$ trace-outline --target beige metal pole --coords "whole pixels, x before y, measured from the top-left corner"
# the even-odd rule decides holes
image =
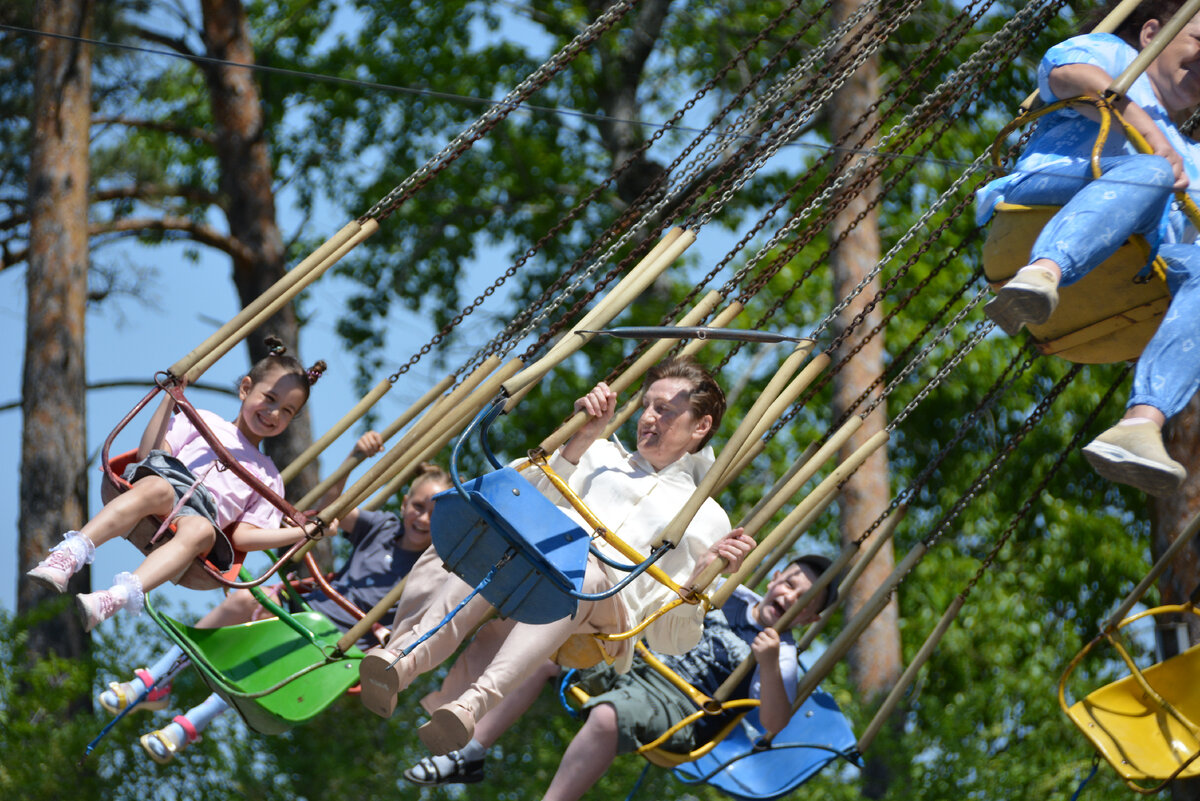
[[[306,449],[281,471],[281,476],[285,485],[298,476],[311,462],[367,412],[392,386],[390,380],[384,378],[371,390],[329,430]]]
[[[632,269],[592,310],[540,359],[504,384],[504,389],[510,397],[526,387],[537,382],[558,364],[590,341],[594,334],[583,334],[578,331],[602,328],[654,282],[695,239],[695,233],[688,231],[681,231],[661,250],[657,247]]]
[[[722,478],[721,489],[726,486],[747,467],[750,462],[765,446],[761,439],[766,432],[783,414],[787,409],[829,364],[831,360],[828,354],[823,352],[819,354],[792,380],[781,394],[773,401],[756,425],[749,438],[730,467]],[[810,352],[815,343],[810,342],[806,346]]]
[[[264,305],[260,311],[244,321],[224,340],[215,344],[209,352],[200,358],[183,374],[187,383],[192,384],[213,364],[288,303],[301,291],[316,280],[347,253],[378,230],[378,221],[368,220],[346,241],[339,245],[327,256],[288,286],[276,297]],[[250,305],[257,306],[259,298]],[[288,281],[286,276],[281,282]]]
[[[864,443],[842,463],[832,470],[813,490],[808,496],[794,507],[781,524],[774,529],[746,558],[741,566],[718,592],[713,595],[714,604],[721,605],[727,597],[722,597],[726,589],[731,593],[734,586],[743,582],[769,553],[777,549],[781,541],[791,530],[791,522],[802,520],[810,511],[823,503],[827,504],[836,494],[840,484],[847,478],[876,450],[888,441],[889,433],[885,430],[876,433]],[[692,589],[707,587],[719,571],[713,571],[711,564],[709,569],[700,574]],[[714,566],[723,560],[714,560]]]
[[[677,545],[698,510],[711,494],[745,442],[761,416],[787,385],[811,351],[811,343],[803,343],[796,346],[783,362],[736,429],[728,439],[721,453],[682,508],[659,535],[658,542]],[[725,559],[717,558],[711,567],[716,567],[714,575],[725,568]]]
[[[171,374],[178,377],[186,374],[198,361],[231,336],[245,321],[254,317],[271,302],[321,263],[340,246],[361,230],[360,226],[355,220],[345,226],[293,268],[279,281],[252,302],[168,370]]]

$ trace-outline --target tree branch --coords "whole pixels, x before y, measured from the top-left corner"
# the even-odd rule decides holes
[[[106,189],[93,193],[92,199],[96,202],[124,199],[147,199],[180,198],[204,204],[219,205],[220,195],[202,187],[186,185],[146,183],[137,183],[127,186]],[[0,223],[1,230],[4,223]]]
[[[210,226],[200,224],[186,218],[166,216],[160,218],[131,218],[90,225],[88,235],[116,234],[123,236],[130,236],[153,232],[177,232],[185,234],[187,238],[226,253],[236,261],[247,263],[253,262],[255,254],[237,240],[224,234]]]
[[[164,121],[118,116],[112,117],[97,116],[92,118],[92,124],[109,125],[119,125],[150,130],[154,130],[176,135],[183,138],[197,139],[211,145],[215,142],[215,138],[211,132],[201,128],[180,126]]]
[[[130,30],[139,37],[149,42],[162,45],[182,55],[192,58],[196,58],[198,54],[194,52],[182,38],[172,37],[157,31],[133,25]]]

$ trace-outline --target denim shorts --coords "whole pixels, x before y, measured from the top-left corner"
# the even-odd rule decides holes
[[[196,482],[196,477],[185,465],[169,453],[162,450],[152,450],[144,460],[129,465],[122,475],[131,484],[149,475],[155,475],[167,481],[175,492],[177,499],[182,498]],[[229,569],[233,563],[233,546],[217,522],[217,503],[210,490],[202,484],[196,484],[194,491],[175,516],[191,515],[200,517],[211,523],[216,535],[214,545],[206,557],[213,565],[223,571]]]

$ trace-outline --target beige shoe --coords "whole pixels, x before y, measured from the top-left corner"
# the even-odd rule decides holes
[[[418,734],[423,745],[435,756],[444,755],[464,748],[471,740],[474,734],[475,720],[472,712],[457,702],[453,702],[442,706],[434,711],[429,722],[419,727]]]
[[[1129,485],[1155,496],[1166,496],[1178,491],[1187,475],[1186,469],[1168,455],[1163,444],[1161,430],[1152,420],[1131,424],[1119,424],[1108,429],[1082,449],[1088,461],[1099,474],[1112,481]]]
[[[390,718],[395,709],[399,692],[406,688],[413,678],[409,673],[408,667],[412,662],[383,648],[377,647],[368,651],[359,664],[360,699],[366,708],[382,718]]]
[[[1057,281],[1047,270],[1039,267],[1027,266],[1022,268],[997,292],[995,297],[984,307],[985,315],[999,325],[1010,337],[1016,335],[1023,325],[1032,324],[1037,325],[1047,321],[1058,304]]]

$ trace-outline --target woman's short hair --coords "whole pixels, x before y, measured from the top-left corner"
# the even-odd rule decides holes
[[[658,363],[647,371],[644,385],[648,387],[656,381],[667,378],[682,378],[692,384],[693,388],[689,394],[689,402],[692,413],[699,419],[708,414],[713,420],[708,433],[698,446],[702,448],[719,427],[726,409],[726,399],[723,391],[709,372],[690,357],[674,357]]]
[[[1136,49],[1141,50],[1140,31],[1147,21],[1154,19],[1164,24],[1179,10],[1186,0],[1142,0],[1118,27],[1114,33]],[[1120,2],[1109,2],[1086,18],[1083,32],[1090,31],[1110,12],[1117,6]]]

